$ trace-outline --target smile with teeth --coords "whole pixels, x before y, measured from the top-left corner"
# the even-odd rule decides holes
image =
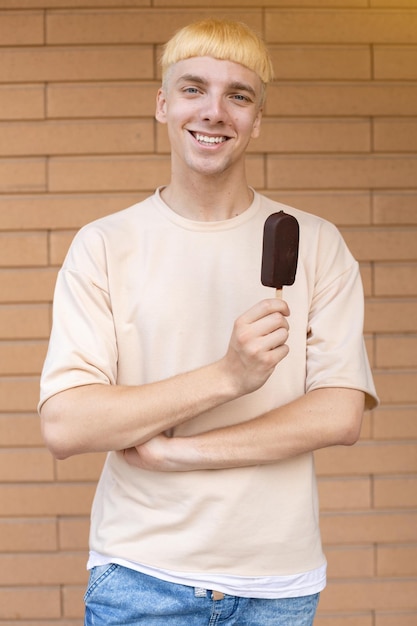
[[[197,141],[201,144],[211,145],[216,144],[224,143],[227,139],[227,137],[223,136],[209,136],[198,133],[193,133]]]

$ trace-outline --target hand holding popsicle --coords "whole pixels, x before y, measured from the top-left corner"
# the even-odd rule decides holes
[[[298,259],[299,237],[299,224],[295,217],[284,212],[272,213],[267,219],[264,226],[263,250],[261,276],[261,281],[264,286],[275,287],[277,297],[282,298],[282,287],[285,285],[292,285],[295,280]]]
[[[268,299],[255,305],[235,321],[234,327],[227,355],[228,359],[228,372],[235,372],[235,378],[245,394],[262,386],[272,373],[275,367],[289,352],[286,343],[288,336],[288,322],[286,318],[289,313],[288,304]],[[261,276],[262,285],[276,288],[276,297],[281,299],[283,285],[293,285],[295,278],[298,258],[299,236],[299,224],[295,217],[281,211],[268,216],[264,228],[263,250]]]

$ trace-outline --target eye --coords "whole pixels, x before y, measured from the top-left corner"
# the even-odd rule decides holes
[[[243,103],[250,103],[251,101],[251,99],[247,96],[243,94],[241,94],[237,93],[239,94],[234,94],[232,95],[232,99],[238,102]]]
[[[183,90],[184,93],[194,95],[199,93],[199,89],[197,87],[189,86],[190,87],[185,87]]]

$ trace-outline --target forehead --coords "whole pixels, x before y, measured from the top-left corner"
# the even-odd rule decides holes
[[[240,84],[245,85],[257,94],[261,92],[262,84],[261,80],[255,72],[240,64],[229,60],[221,60],[210,57],[192,57],[192,58],[181,60],[170,67],[166,78],[171,86],[179,83],[183,81],[189,81],[192,77],[208,84],[215,83],[227,86]]]

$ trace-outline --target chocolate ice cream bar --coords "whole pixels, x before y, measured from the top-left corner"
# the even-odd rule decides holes
[[[261,281],[264,286],[273,287],[277,290],[277,296],[281,298],[281,293],[283,285],[292,285],[295,280],[298,259],[299,237],[299,224],[295,217],[284,212],[283,211],[269,215],[264,226],[263,251],[261,275]]]

